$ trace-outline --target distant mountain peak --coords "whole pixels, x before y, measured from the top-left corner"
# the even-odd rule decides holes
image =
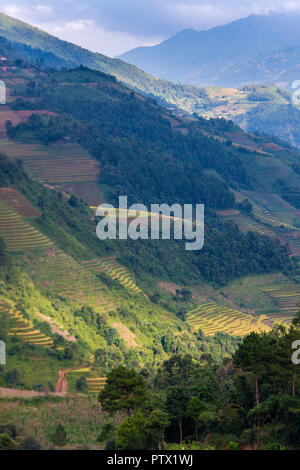
[[[199,86],[240,86],[250,81],[259,83],[269,79],[269,75],[261,78],[261,70],[257,70],[257,78],[254,69],[251,76],[246,77],[249,61],[255,63],[256,58],[264,54],[275,53],[286,48],[300,45],[300,14],[296,12],[279,13],[271,12],[267,14],[253,14],[225,25],[219,26],[206,30],[197,31],[193,29],[183,30],[172,37],[153,47],[135,49],[119,56],[124,60],[141,68],[152,75],[176,82],[193,84]],[[236,72],[240,68],[240,78]]]

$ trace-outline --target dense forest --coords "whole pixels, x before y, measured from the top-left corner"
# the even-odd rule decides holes
[[[105,442],[107,449],[131,450],[168,448],[166,442],[179,443],[172,449],[181,449],[185,441],[184,448],[193,449],[226,449],[231,450],[246,449],[281,450],[299,447],[300,430],[299,423],[299,387],[300,383],[299,366],[294,365],[291,360],[291,344],[300,336],[297,327],[299,317],[294,326],[287,330],[280,326],[269,333],[260,334],[252,333],[246,336],[231,359],[225,358],[222,365],[216,365],[209,354],[203,354],[203,362],[195,363],[190,355],[183,356],[175,355],[165,362],[153,376],[146,368],[139,373],[120,367],[114,369],[109,375],[105,389],[99,394],[99,399],[104,409],[108,412],[107,421],[99,438],[100,442]],[[124,417],[121,425],[116,429],[109,416],[119,413]]]

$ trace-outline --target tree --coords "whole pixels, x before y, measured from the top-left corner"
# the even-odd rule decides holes
[[[101,431],[97,439],[97,441],[101,443],[106,441],[106,442],[114,438],[115,432],[115,428],[114,424],[110,422],[107,422],[103,424]]]
[[[245,199],[243,202],[238,204],[238,208],[243,212],[247,214],[250,214],[252,212],[253,208],[252,204],[247,200],[249,199]]]
[[[205,410],[199,414],[198,419],[199,429],[200,427],[203,432],[211,432],[214,430],[218,423],[218,416],[216,412],[214,411]]]
[[[175,354],[169,359],[163,363],[163,367],[159,371],[157,379],[157,383],[161,386],[176,386],[184,383],[188,385],[193,378],[194,374],[197,370],[197,364],[193,361],[191,356],[189,355],[182,356],[178,354]]]
[[[12,369],[6,373],[5,380],[6,378],[6,383],[11,386],[15,387],[19,384],[20,380],[20,374],[18,370],[19,369]]]
[[[288,331],[286,331],[285,327],[281,326],[274,333],[279,332],[279,334],[277,333],[277,343],[276,358],[273,364],[271,364],[271,369],[276,380],[281,380],[285,382],[291,384],[291,393],[294,398],[296,395],[296,385],[295,387],[296,378],[299,377],[299,365],[294,364],[291,357],[293,352],[292,348],[292,344],[299,339],[299,331],[294,326],[290,327]]]
[[[188,395],[186,389],[181,386],[175,386],[170,388],[167,394],[166,406],[170,416],[177,420],[178,420],[180,439],[180,445],[183,441],[182,422],[182,418],[185,413],[188,401]]]
[[[167,413],[159,409],[154,409],[150,415],[147,421],[147,431],[152,438],[153,448],[156,448],[157,445],[160,451],[161,450],[161,446],[164,441],[164,432],[167,426],[169,426],[170,422],[169,418]]]
[[[76,383],[76,387],[77,391],[85,393],[88,389],[88,385],[87,382],[86,377],[83,376],[79,378]]]
[[[5,127],[7,132],[9,133],[9,132],[13,126],[13,125],[12,121],[8,120],[5,122]]]
[[[112,371],[108,376],[104,390],[99,393],[99,400],[104,410],[115,413],[115,412],[120,411],[125,412],[130,417],[136,409],[143,407],[147,399],[147,389],[146,384],[142,376],[132,369],[127,369],[121,366]]]
[[[256,406],[260,406],[259,385],[259,375],[263,373],[275,357],[274,352],[272,349],[270,338],[266,333],[259,334],[252,332],[251,334],[245,337],[233,357],[233,362],[235,366],[240,367],[244,370],[254,374],[255,380],[255,394]],[[258,443],[260,438],[260,418],[258,414]]]
[[[53,434],[50,435],[50,440],[54,445],[59,447],[63,447],[67,444],[68,440],[67,433],[64,427],[60,423],[56,428]]]
[[[119,429],[116,434],[116,448],[119,450],[146,450],[150,448],[150,443],[149,436],[147,432],[147,421],[145,416],[139,411],[134,417],[129,417],[120,425]]]
[[[195,434],[196,442],[198,442],[198,422],[200,413],[204,411],[206,408],[206,404],[197,397],[192,397],[188,403],[186,412],[187,416],[191,418],[194,421],[195,425]]]

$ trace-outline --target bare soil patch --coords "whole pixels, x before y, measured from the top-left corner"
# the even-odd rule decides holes
[[[121,323],[114,323],[112,326],[119,332],[120,336],[126,343],[128,347],[134,347],[138,346],[137,342],[135,340],[136,335],[132,332],[124,325]]]

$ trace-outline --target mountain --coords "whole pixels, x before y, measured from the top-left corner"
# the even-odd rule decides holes
[[[191,85],[179,85],[163,80],[157,79],[139,69],[120,60],[111,59],[100,54],[96,54],[56,38],[38,29],[0,13],[0,48],[1,54],[7,57],[23,60],[33,65],[38,63],[40,67],[60,69],[82,65],[110,74],[126,85],[172,110],[179,115],[196,113],[207,118],[218,117],[233,119],[247,130],[265,132],[273,116],[269,117],[267,127],[263,119],[256,118],[256,114],[260,114],[260,109],[256,110],[253,118],[254,108],[260,108],[267,101],[276,115],[279,106],[291,103],[291,97],[280,88],[272,87],[243,87],[243,89],[228,90],[223,87],[219,90],[207,88],[201,88]],[[286,116],[287,121],[282,124],[269,127],[277,136],[285,140],[292,145],[298,145],[297,131],[298,127],[297,110],[289,114],[284,107],[278,110]],[[289,48],[281,53],[278,57],[281,62],[276,75],[280,75],[281,67],[285,67],[287,60],[286,55],[293,57],[295,71],[297,71],[297,48]],[[257,75],[257,70],[270,73],[272,68],[271,58],[269,70],[260,64],[259,68],[254,64],[245,69],[245,81],[250,80],[253,70]],[[177,36],[176,47],[180,47],[177,43],[198,34],[193,30],[188,30]],[[293,77],[286,72],[282,80]],[[244,114],[251,111],[251,118]],[[265,116],[267,110],[263,109],[261,113]]]
[[[10,55],[17,56],[22,59],[34,64],[38,62],[46,67],[59,68],[70,68],[82,65],[114,76],[120,81],[133,89],[141,92],[151,98],[158,100],[163,104],[171,105],[176,107],[180,107],[180,103],[192,103],[200,101],[206,96],[205,91],[200,88],[189,86],[186,87],[169,82],[165,80],[160,80],[155,78],[132,65],[128,64],[122,60],[112,59],[101,54],[92,52],[73,44],[59,39],[37,28],[31,26],[23,22],[0,13],[0,41],[3,51]]]
[[[300,45],[299,20],[299,14],[273,14],[264,15],[252,15],[248,17],[223,26],[213,28],[207,31],[186,30],[180,33],[156,46],[138,48],[121,55],[122,59],[139,67],[147,72],[159,77],[177,82],[193,84],[199,86],[239,86],[248,83],[282,82],[286,83],[293,79],[297,79],[297,66],[299,62],[293,48]]]
[[[194,113],[207,119],[214,118],[221,118],[232,120],[245,130],[251,132],[273,135],[273,139],[278,138],[286,142],[291,146],[300,147],[299,131],[300,121],[300,113],[299,106],[294,104],[292,94],[282,88],[279,88],[274,85],[247,85],[239,88],[211,87],[206,88],[207,98],[194,106]]]
[[[7,84],[7,104],[0,106],[0,339],[6,343],[6,364],[0,365],[0,449],[106,448],[138,450],[159,447],[163,429],[168,448],[179,447],[180,436],[193,440],[196,418],[200,424],[195,436],[203,448],[235,448],[256,445],[255,375],[242,360],[257,360],[257,351],[269,362],[259,366],[259,393],[268,420],[264,424],[264,447],[297,447],[299,440],[299,396],[293,397],[290,390],[299,390],[299,375],[291,363],[291,344],[297,331],[285,334],[282,329],[270,330],[276,324],[288,326],[298,310],[299,293],[300,187],[299,152],[278,139],[246,133],[231,121],[179,115],[119,82],[111,75],[82,66],[69,69],[49,68],[39,59],[56,60],[56,56],[4,39],[0,42],[0,53],[7,57],[0,67],[0,78]],[[96,235],[97,218],[94,207],[104,201],[117,205],[119,195],[128,195],[129,203],[144,203],[148,209],[152,203],[205,203],[205,245],[201,251],[187,253],[182,240],[99,240]],[[271,88],[262,92],[263,96],[270,94],[277,103],[287,98]],[[275,404],[283,412],[268,414]],[[258,100],[260,90],[252,91]]]
[[[3,321],[9,359],[5,374],[0,375],[0,385],[45,391],[60,390],[59,370],[85,370],[85,379],[98,382],[109,373],[116,361],[129,367],[155,367],[175,350],[184,354],[192,351],[195,358],[201,359],[201,349],[209,349],[217,361],[235,349],[237,339],[226,336],[227,346],[220,350],[211,337],[195,343],[195,319],[187,320],[186,311],[204,304],[202,295],[191,293],[193,286],[208,286],[208,300],[220,295],[229,283],[245,275],[277,276],[293,285],[296,267],[280,240],[297,229],[279,219],[272,229],[272,238],[263,235],[264,226],[261,222],[250,234],[239,231],[236,225],[222,219],[226,214],[244,215],[241,219],[254,223],[255,217],[263,217],[262,201],[253,205],[257,214],[250,215],[251,206],[244,196],[270,190],[280,174],[272,167],[280,161],[284,172],[288,175],[273,197],[279,204],[295,209],[280,196],[297,205],[299,177],[293,166],[299,155],[278,145],[274,150],[267,139],[254,139],[229,122],[177,119],[163,108],[126,88],[111,76],[82,67],[73,70],[53,71],[27,65],[16,66],[12,57],[0,72],[1,79],[8,79],[9,103],[1,107],[0,210],[1,262],[0,321]],[[139,201],[148,205],[152,202],[206,202],[206,243],[202,252],[187,253],[180,241],[99,241],[95,234],[96,220],[88,204],[90,197],[96,205],[98,196],[113,204],[121,194],[128,194],[129,203]],[[230,308],[225,315],[221,306],[213,302],[212,307],[221,318],[215,332],[239,333],[269,328],[270,319],[257,309],[256,316]],[[259,174],[266,157],[270,168],[268,178]],[[201,328],[209,333],[211,327],[208,316]],[[37,363],[43,360],[43,378],[39,375]],[[256,283],[249,295],[257,296]],[[236,315],[242,315],[240,324],[235,325]],[[282,316],[283,321],[290,321],[290,314]],[[75,380],[70,390],[77,391]]]

